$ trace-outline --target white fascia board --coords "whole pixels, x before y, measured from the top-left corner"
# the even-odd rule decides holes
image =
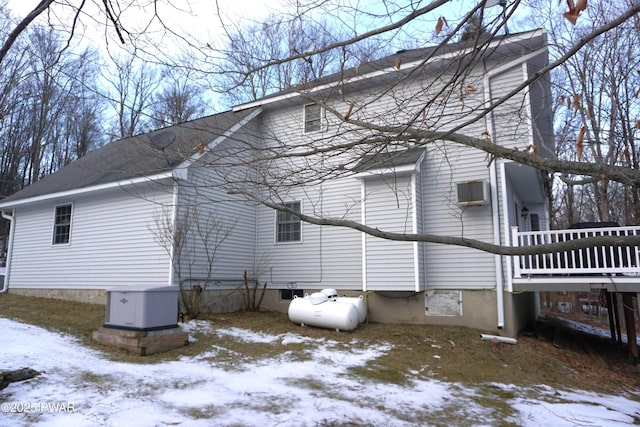
[[[352,83],[373,78],[395,72],[400,70],[395,66],[391,66],[384,69],[353,77],[328,83],[310,89],[305,93],[312,93],[332,88],[337,85],[341,85],[345,83]],[[233,107],[231,111],[240,111],[254,107],[266,105],[283,100],[295,98],[300,96],[301,92],[292,92],[266,99],[260,99],[247,103],[238,105]],[[419,60],[401,64],[400,69],[412,68],[422,64],[427,64],[457,57],[461,54],[473,52],[474,48],[467,48],[453,52],[437,55],[427,61]],[[489,44],[488,49],[495,47],[499,44],[504,43],[508,44],[515,43],[520,43],[544,33],[546,30],[535,30],[515,36],[511,36],[507,41],[503,40],[493,41]],[[538,54],[547,49],[545,47],[531,54],[526,55],[522,58],[529,58]],[[516,62],[522,62],[519,58]]]
[[[178,176],[185,177],[183,171],[187,169],[197,160],[204,155],[204,153],[211,150],[243,127],[263,111],[260,107],[253,112],[249,114],[244,118],[236,123],[228,129],[221,135],[218,136],[208,143],[202,153],[198,152],[191,155],[189,159],[186,160],[176,167]]]
[[[146,182],[153,182],[169,178],[173,178],[173,171],[169,171],[160,174],[125,180],[86,187],[38,196],[17,200],[12,202],[0,203],[0,210],[11,206],[11,208],[19,206],[57,198],[61,198],[79,195],[93,192],[115,188],[119,188]]]
[[[418,164],[414,164],[396,167],[384,168],[374,169],[367,171],[362,172],[352,175],[353,178],[365,178],[375,176],[391,175],[395,174],[404,173],[413,173],[417,169],[419,162],[418,160]]]

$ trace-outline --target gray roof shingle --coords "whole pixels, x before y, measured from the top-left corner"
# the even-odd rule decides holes
[[[239,112],[230,111],[210,116],[112,142],[105,145],[72,162],[60,170],[1,200],[0,205],[6,205],[15,201],[127,180],[151,176],[170,171],[199,150],[203,144],[208,144],[252,112],[252,109]]]

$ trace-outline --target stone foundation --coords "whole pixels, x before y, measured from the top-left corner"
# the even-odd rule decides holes
[[[36,297],[74,301],[84,303],[95,304],[106,305],[106,293],[104,290],[92,289],[32,289],[16,288],[10,287],[8,292],[17,295]]]

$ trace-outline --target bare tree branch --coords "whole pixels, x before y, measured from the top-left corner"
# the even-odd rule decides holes
[[[18,23],[11,33],[6,37],[5,41],[0,49],[0,65],[8,52],[19,36],[29,25],[35,19],[42,13],[47,10],[54,0],[42,0],[29,14]]]
[[[444,236],[425,233],[405,233],[389,232],[365,225],[355,221],[336,218],[320,218],[304,214],[287,208],[283,205],[266,200],[246,191],[231,191],[230,194],[241,194],[266,206],[275,210],[286,212],[308,223],[323,226],[334,226],[354,229],[375,237],[389,240],[413,242],[425,242],[465,247],[498,255],[510,256],[523,255],[536,255],[573,250],[598,246],[607,246],[622,247],[640,245],[640,236],[604,236],[590,237],[546,244],[513,247],[494,244],[475,239],[471,239],[462,237]]]

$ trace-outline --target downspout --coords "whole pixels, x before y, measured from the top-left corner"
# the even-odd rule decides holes
[[[495,158],[491,163],[489,170],[490,174],[491,202],[493,233],[493,239],[495,244],[500,245],[500,220],[498,199],[500,195],[498,189],[496,165],[497,161]],[[494,261],[496,281],[496,297],[497,319],[497,329],[504,329],[505,319],[504,292],[504,281],[501,255],[494,255]],[[485,76],[484,80],[485,92],[485,104],[487,108],[491,105],[491,96],[490,77],[485,65]],[[486,126],[488,131],[493,135],[493,111],[486,116]]]
[[[362,254],[362,291],[365,292],[367,291],[367,256],[366,233],[361,233]],[[366,195],[365,180],[361,178],[361,223],[366,225]]]
[[[13,246],[14,234],[15,236],[14,227],[14,219],[14,211],[11,211],[11,214],[4,211],[0,211],[1,217],[10,222],[9,236],[9,240],[7,250],[6,271],[5,273],[4,284],[0,292],[1,293],[8,293],[11,262]]]
[[[414,233],[418,233],[417,208],[418,210],[416,188],[416,175],[417,171],[414,171],[411,175],[411,180],[412,206],[413,210],[412,215],[412,225]],[[418,242],[414,240],[413,245],[413,256],[414,274],[415,292],[420,292],[420,278],[419,249]]]
[[[498,201],[498,196],[499,194],[497,182],[496,161],[493,161],[490,170],[490,183],[492,195],[491,199],[493,232],[494,243],[498,245],[500,244],[500,221]],[[504,329],[505,308],[504,307],[504,279],[503,274],[502,259],[500,255],[494,255],[495,268],[496,272],[496,299],[498,319],[497,329]]]
[[[172,232],[172,241],[169,250],[169,262],[168,285],[174,285],[174,278],[175,272],[174,259],[175,251],[173,239],[177,224],[178,218],[179,186],[179,181],[181,177],[187,174],[186,170],[183,169],[174,171],[174,181],[173,188],[171,220]],[[180,278],[177,281],[179,285]]]

